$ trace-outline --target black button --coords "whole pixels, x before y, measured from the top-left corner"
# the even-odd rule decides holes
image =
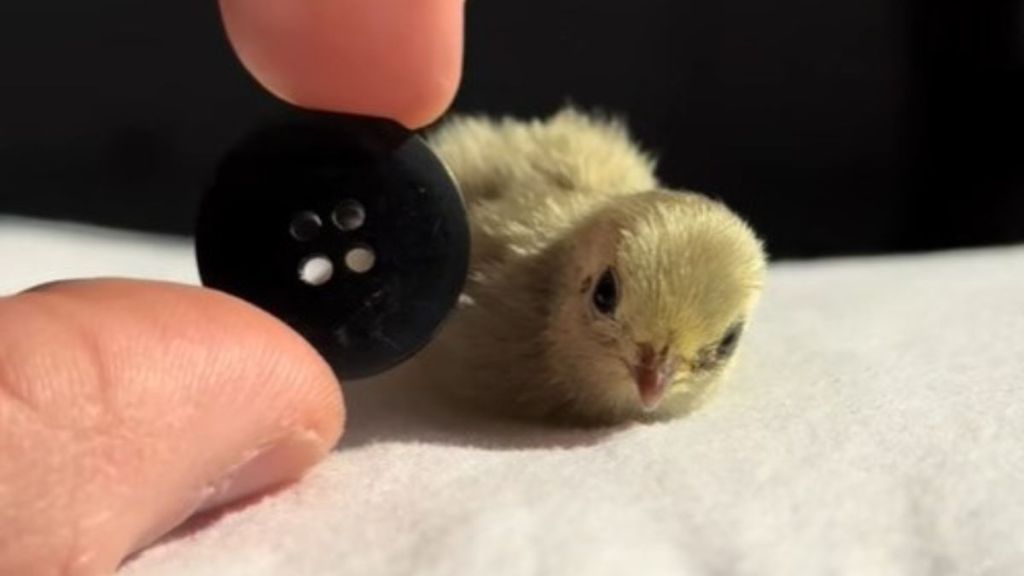
[[[446,168],[418,136],[389,120],[295,111],[287,121],[255,131],[226,155],[201,209],[196,235],[197,260],[203,284],[243,298],[285,321],[312,343],[343,378],[358,378],[378,373],[403,361],[425,346],[457,301],[468,270],[469,232],[461,197]]]

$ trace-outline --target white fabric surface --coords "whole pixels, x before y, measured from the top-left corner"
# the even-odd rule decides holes
[[[766,296],[748,334],[738,370],[712,402],[692,416],[668,423],[586,432],[498,424],[453,414],[387,385],[352,384],[347,388],[351,425],[339,450],[298,485],[190,535],[152,548],[121,569],[125,576],[201,575],[309,575],[744,574],[771,575],[828,574],[1021,574],[1024,561],[1024,248],[1014,247],[929,255],[777,264],[772,269]],[[0,219],[0,293],[57,277],[105,274],[195,280],[190,247],[182,241]]]

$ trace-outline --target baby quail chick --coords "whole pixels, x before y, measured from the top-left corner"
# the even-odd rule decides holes
[[[670,416],[691,410],[728,368],[761,287],[766,262],[760,241],[746,224],[722,204],[699,194],[662,189],[654,175],[654,161],[634,144],[621,123],[567,109],[546,120],[529,122],[471,117],[454,118],[434,133],[428,140],[453,173],[464,194],[472,230],[471,270],[462,304],[418,362],[418,374],[459,397],[514,415],[586,423],[611,423],[627,419]]]

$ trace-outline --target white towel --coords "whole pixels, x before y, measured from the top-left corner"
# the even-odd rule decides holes
[[[299,484],[226,517],[188,537],[166,542],[144,552],[121,570],[125,576],[390,575],[736,574],[755,575],[1020,574],[1024,566],[1024,247],[924,255],[775,264],[765,297],[746,336],[738,370],[709,405],[688,417],[656,425],[630,425],[602,432],[578,432],[501,424],[455,415],[387,385],[351,383],[347,388],[351,424],[338,450]],[[59,276],[113,274],[195,281],[189,244],[163,239],[7,220],[0,223],[0,293]]]

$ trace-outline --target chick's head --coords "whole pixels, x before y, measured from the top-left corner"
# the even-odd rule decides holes
[[[564,394],[563,409],[575,416],[593,420],[610,420],[678,412],[692,408],[730,364],[748,318],[758,299],[765,271],[765,258],[760,241],[746,224],[722,204],[697,194],[658,190],[623,198],[602,208],[572,234],[562,252],[564,276],[556,279],[559,289],[546,334],[547,365]]]

